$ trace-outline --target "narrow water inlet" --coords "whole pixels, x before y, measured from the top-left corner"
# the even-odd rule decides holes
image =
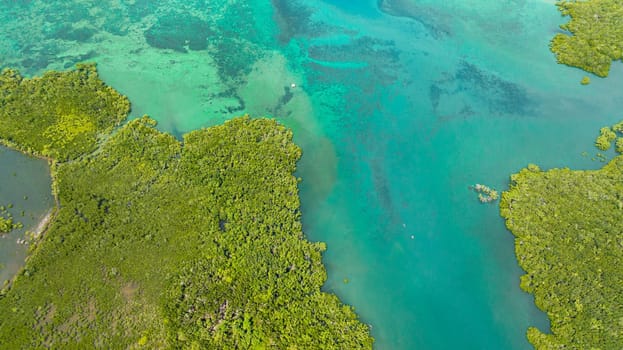
[[[21,268],[24,264],[28,249],[29,239],[26,234],[27,232],[40,233],[49,219],[54,206],[54,201],[51,191],[51,181],[49,165],[46,160],[30,157],[20,152],[0,146],[0,205],[6,207],[6,214],[11,214],[13,221],[22,223],[23,227],[0,236],[0,283],[11,279]]]

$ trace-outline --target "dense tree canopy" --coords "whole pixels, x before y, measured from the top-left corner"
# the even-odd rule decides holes
[[[599,136],[595,139],[595,146],[600,150],[605,151],[611,148],[614,141],[615,147],[615,152],[623,154],[623,121],[616,124],[611,127],[601,127]]]
[[[551,49],[556,55],[558,62],[579,68],[603,77],[608,75],[612,60],[623,59],[623,0],[588,0],[584,1],[558,1],[557,5],[563,16],[571,16],[571,22],[561,25],[561,28],[571,33],[570,35],[560,33],[555,35],[551,43]]]
[[[527,272],[521,279],[521,288],[534,295],[537,306],[548,314],[551,322],[551,334],[545,334],[535,328],[528,329],[528,339],[538,349],[623,349],[623,156],[618,156],[600,170],[594,171],[574,171],[567,169],[553,169],[545,172],[533,165],[512,176],[511,190],[503,193],[500,208],[507,225],[515,236],[515,250],[520,266]]]
[[[16,70],[4,69],[0,75],[0,142],[28,153],[50,157],[60,161],[71,159],[95,150],[98,138],[108,134],[125,119],[129,111],[129,101],[113,89],[105,85],[99,78],[94,64],[79,64],[76,70],[68,72],[49,71],[41,77],[31,79],[23,78]]]
[[[7,207],[3,205],[0,205],[0,236],[10,232],[14,229],[18,229],[23,227],[23,224],[20,222],[14,222],[12,214],[7,211]],[[7,206],[12,207],[12,203]]]
[[[12,217],[5,217],[0,215],[0,234],[7,233],[13,230],[14,226],[13,222]]]
[[[0,293],[0,347],[13,349],[46,347],[59,348],[128,348],[289,349],[347,349],[372,348],[367,326],[359,322],[351,308],[342,304],[335,296],[319,291],[327,276],[320,259],[325,244],[307,242],[301,229],[297,180],[293,175],[301,151],[292,141],[292,133],[272,120],[237,118],[218,126],[188,133],[182,142],[155,129],[154,120],[145,117],[129,122],[102,143],[98,150],[73,161],[57,163],[52,170],[60,207],[55,218],[12,285]],[[34,125],[32,132],[45,133],[47,129]]]

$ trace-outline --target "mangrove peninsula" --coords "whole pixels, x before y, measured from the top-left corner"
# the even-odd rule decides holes
[[[80,64],[72,72],[50,72],[29,80],[13,70],[3,70],[0,80],[0,140],[7,145],[31,155],[46,157],[52,164],[53,190],[58,206],[46,232],[33,244],[26,266],[0,294],[0,342],[3,348],[135,348],[202,348],[219,349],[252,348],[347,349],[372,348],[368,326],[359,322],[352,309],[320,289],[327,276],[320,260],[325,244],[308,242],[302,233],[297,185],[299,180],[292,175],[302,151],[292,142],[292,133],[273,120],[242,117],[211,128],[190,132],[180,141],[155,129],[156,122],[147,116],[124,123],[130,107],[129,100],[100,81],[94,64]]]
[[[549,315],[552,334],[545,334],[535,328],[530,328],[527,334],[529,341],[538,349],[619,349],[623,343],[623,293],[622,289],[623,273],[621,266],[623,259],[623,157],[619,155],[601,169],[588,171],[564,169],[540,170],[538,166],[531,165],[511,177],[511,188],[501,196],[500,212],[515,237],[515,251],[519,264],[527,273],[521,277],[521,289],[534,295],[537,306]]]

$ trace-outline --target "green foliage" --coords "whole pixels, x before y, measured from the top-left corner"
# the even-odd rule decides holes
[[[590,84],[590,78],[588,76],[584,76],[581,80],[580,82],[582,85],[586,85]]]
[[[293,174],[302,151],[292,142],[292,133],[272,120],[237,118],[222,125],[188,133],[181,144],[172,136],[157,131],[153,120],[144,117],[130,122],[107,139],[97,151],[70,162],[56,163],[53,168],[54,187],[60,203],[58,213],[11,287],[0,294],[0,344],[7,348],[127,348],[141,346],[145,348],[274,349],[356,349],[373,347],[368,327],[358,321],[352,309],[341,304],[337,298],[320,290],[327,276],[321,261],[324,244],[305,241],[301,226],[297,181]],[[50,133],[60,141],[51,145],[51,150],[64,149],[64,137],[72,134],[76,125],[84,128],[85,122],[64,122]]]
[[[604,127],[600,129],[600,134],[597,138],[595,142],[595,146],[599,149],[603,151],[609,150],[612,144],[612,143],[617,137],[616,133],[612,131],[609,127]]]
[[[192,347],[219,349],[250,348],[294,348],[351,349],[371,347],[371,339],[367,334],[367,327],[358,322],[350,309],[341,305],[335,297],[319,291],[326,277],[321,261],[322,245],[305,242],[301,229],[299,203],[294,173],[296,160],[300,157],[300,149],[291,142],[291,132],[272,121],[241,118],[211,129],[191,132],[184,139],[184,147],[175,182],[195,192],[214,194],[211,198],[202,197],[184,209],[206,211],[199,227],[212,228],[211,242],[206,242],[202,254],[184,266],[182,273],[174,277],[166,298],[169,324],[169,341],[177,347]]]
[[[7,208],[12,208],[12,204],[10,202],[6,207],[0,204],[0,234],[5,234],[10,232],[14,229],[19,229],[23,227],[23,224],[20,222],[14,222],[11,214],[7,212]]]
[[[127,99],[111,88],[106,86],[99,78],[94,64],[78,64],[76,70],[67,72],[47,72],[41,77],[30,79],[23,78],[16,70],[6,69],[0,74],[0,138],[4,144],[31,154],[50,157],[62,161],[75,158],[93,151],[97,146],[98,137],[108,134],[125,119],[129,111],[129,103]]]
[[[622,134],[623,134],[623,121],[620,122],[612,126],[612,130],[615,132]]]
[[[600,129],[600,134],[597,138],[595,142],[595,146],[599,149],[604,151],[610,149],[613,141],[615,141],[615,151],[618,153],[623,154],[623,121],[622,121],[610,127],[604,127]],[[601,156],[604,157],[604,161],[606,156]]]
[[[0,234],[5,233],[7,233],[13,230],[13,221],[11,217],[6,218],[2,216],[0,216]]]
[[[501,215],[506,219],[506,224],[515,236],[515,251],[520,265],[527,273],[521,277],[521,288],[534,295],[537,306],[549,315],[552,334],[545,334],[535,328],[528,329],[528,339],[538,349],[623,349],[623,268],[623,186],[623,156],[619,156],[598,171],[572,171],[568,169],[555,169],[541,172],[538,168],[524,169],[511,177],[512,183],[510,190],[503,193],[500,208]]]
[[[623,0],[589,0],[587,1],[558,1],[557,6],[563,16],[571,16],[571,21],[560,26],[573,35],[556,34],[551,42],[550,47],[555,54],[559,63],[577,67],[605,78],[609,72],[611,61],[623,58]]]

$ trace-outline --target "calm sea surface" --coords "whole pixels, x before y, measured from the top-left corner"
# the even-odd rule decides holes
[[[161,129],[178,135],[244,114],[275,117],[293,129],[304,154],[299,166],[304,228],[310,239],[328,242],[324,259],[330,277],[324,287],[355,307],[363,321],[372,325],[377,349],[528,349],[524,331],[532,324],[547,332],[548,320],[534,305],[531,297],[519,290],[520,269],[515,261],[512,236],[506,229],[495,205],[481,205],[468,187],[478,182],[505,190],[509,175],[532,162],[544,167],[597,168],[592,143],[599,128],[621,119],[623,65],[615,64],[608,80],[594,77],[590,86],[580,86],[581,71],[556,64],[547,43],[564,21],[552,1],[520,0],[485,1],[433,0],[352,1],[273,0],[69,1],[0,1],[0,67],[16,67],[29,76],[51,69],[68,69],[80,61],[96,61],[103,79],[133,101],[133,116],[148,114],[157,120]],[[15,168],[37,180],[42,210],[32,209],[35,217],[51,204],[46,165],[29,166],[0,154],[0,170]],[[0,238],[0,257],[24,252]],[[18,198],[0,191],[0,202],[17,201],[30,185],[18,185]],[[13,177],[2,173],[2,190]],[[28,206],[36,200],[29,194]]]
[[[29,157],[0,145],[0,206],[4,206],[7,211],[3,216],[11,215],[14,223],[19,222],[23,224],[22,228],[0,236],[0,283],[12,278],[23,265],[27,252],[27,245],[20,243],[25,237],[26,231],[36,231],[37,226],[52,207],[54,202],[51,192],[51,179],[49,173],[49,167],[46,161]]]

